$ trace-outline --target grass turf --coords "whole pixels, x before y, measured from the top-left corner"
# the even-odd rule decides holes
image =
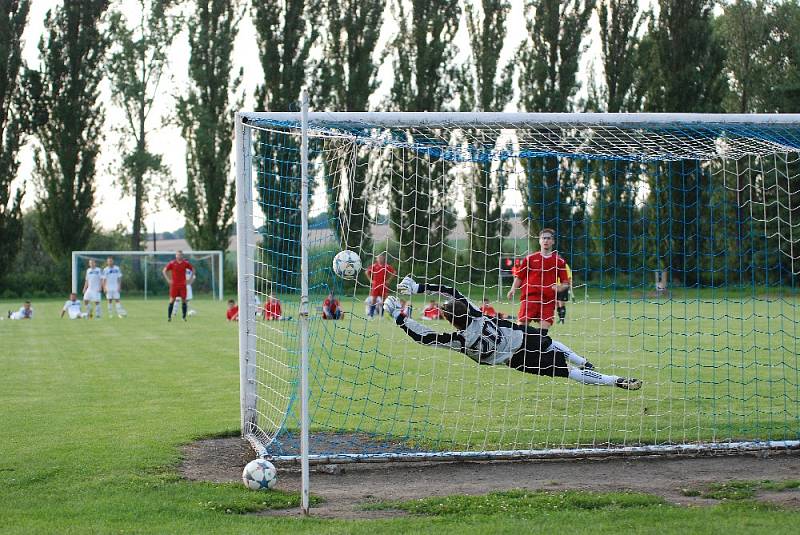
[[[588,511],[573,504],[529,516],[509,513],[502,507],[488,507],[478,514],[473,506],[462,514],[415,516],[376,521],[307,520],[257,517],[238,513],[298,503],[296,494],[250,492],[238,484],[191,483],[178,478],[176,467],[180,459],[180,446],[199,437],[238,432],[239,410],[237,341],[236,326],[223,321],[224,306],[216,302],[199,300],[195,305],[200,313],[186,322],[166,323],[164,301],[126,301],[129,318],[82,321],[58,320],[61,301],[34,302],[34,321],[0,321],[0,404],[0,531],[7,533],[166,532],[249,532],[260,530],[325,533],[423,532],[462,533],[570,532],[619,533],[620,529],[662,533],[695,532],[794,532],[799,514],[747,503],[700,509],[675,508],[650,499],[621,510],[613,504]],[[17,307],[18,303],[1,302],[0,310]]]

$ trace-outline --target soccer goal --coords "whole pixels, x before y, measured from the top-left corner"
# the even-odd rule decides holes
[[[242,431],[261,454],[288,460],[335,462],[399,459],[480,459],[739,450],[800,447],[800,294],[800,115],[405,113],[308,113],[306,106],[301,113],[240,113],[236,116],[240,327]],[[567,301],[563,324],[555,316],[548,335],[590,361],[601,374],[641,380],[642,389],[632,390],[519,371],[506,364],[480,365],[459,351],[417,343],[397,322],[363,306],[371,285],[363,274],[354,285],[333,275],[330,262],[337,250],[355,250],[368,267],[381,252],[397,272],[389,294],[407,299],[419,324],[442,334],[456,330],[445,320],[422,321],[421,310],[432,300],[441,305],[441,294],[404,296],[395,292],[396,282],[409,273],[419,282],[455,287],[479,307],[484,302],[512,318],[518,315],[520,292],[509,298],[503,258],[523,259],[539,249],[539,231],[552,228],[556,251],[571,267],[574,299]],[[271,293],[295,321],[263,321],[256,308]],[[332,290],[346,312],[340,321],[324,321],[317,309]]]
[[[73,251],[71,259],[71,291],[81,294],[85,274],[90,260],[94,260],[97,266],[102,269],[106,266],[108,257],[112,258],[123,274],[123,297],[140,297],[146,299],[156,296],[168,296],[168,286],[162,275],[162,268],[175,257],[175,251],[99,251]],[[192,286],[194,296],[208,295],[219,300],[223,300],[224,263],[223,251],[184,251],[184,257],[196,268],[195,280]]]

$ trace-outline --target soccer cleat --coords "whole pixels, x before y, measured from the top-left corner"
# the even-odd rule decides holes
[[[171,322],[171,317],[168,317],[168,322]]]
[[[643,384],[640,380],[633,378],[627,378],[621,377],[616,380],[615,386],[623,389],[632,390],[639,390]]]

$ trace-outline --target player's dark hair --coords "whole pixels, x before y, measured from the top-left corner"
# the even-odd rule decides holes
[[[440,309],[444,318],[459,330],[463,330],[467,328],[469,318],[467,305],[462,302],[457,300],[450,300],[442,304]]]

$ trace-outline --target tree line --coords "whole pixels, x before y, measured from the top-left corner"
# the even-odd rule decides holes
[[[50,9],[39,44],[39,67],[24,64],[21,38],[28,22],[30,0],[8,0],[0,6],[0,281],[17,257],[23,234],[22,197],[35,195],[33,214],[27,214],[49,258],[64,267],[72,250],[85,249],[96,229],[92,219],[98,156],[111,145],[123,156],[115,172],[122,191],[134,200],[128,248],[141,249],[147,204],[170,179],[160,151],[148,141],[159,122],[152,115],[155,100],[164,98],[163,86],[170,67],[167,50],[185,27],[189,43],[189,85],[175,98],[174,115],[187,145],[185,189],[169,195],[169,200],[186,218],[186,237],[193,248],[226,249],[233,221],[234,187],[230,165],[232,112],[242,104],[234,100],[243,73],[234,71],[233,46],[241,21],[249,16],[258,34],[254,45],[265,76],[255,93],[257,109],[280,111],[294,108],[302,86],[310,81],[313,108],[341,111],[369,110],[379,87],[379,67],[387,61],[393,72],[392,88],[376,108],[391,111],[503,111],[518,94],[517,108],[529,112],[607,111],[612,112],[796,112],[800,102],[800,7],[796,0],[659,0],[648,10],[635,0],[525,0],[526,35],[518,49],[504,52],[511,8],[508,0],[197,0],[139,0],[138,18],[130,20],[110,0],[75,0]],[[649,236],[655,270],[665,264],[689,274],[674,244],[658,237],[649,221],[670,221],[669,238],[694,236],[696,250],[714,251],[720,244],[699,243],[705,236],[689,228],[686,206],[696,206],[715,189],[708,187],[713,177],[695,162],[666,166],[651,173],[649,213],[635,213],[630,165],[608,162],[593,171],[596,198],[590,200],[585,181],[556,158],[543,157],[525,161],[522,216],[531,229],[556,227],[561,243],[570,242],[575,257],[590,257],[573,239],[581,235],[604,266],[618,266],[629,252],[645,246],[629,243],[631,236]],[[447,237],[455,225],[455,203],[464,202],[471,265],[494,266],[509,225],[501,213],[503,191],[509,187],[498,174],[476,168],[464,201],[438,194],[452,186],[450,174],[431,168],[431,181],[408,181],[420,157],[392,161],[384,176],[391,182],[390,223],[396,236],[413,237],[398,244],[400,258],[425,258],[432,263],[448,254]],[[273,184],[299,163],[292,139],[261,139],[262,146],[284,152],[264,159],[282,167],[259,173],[259,190],[273,196],[261,199],[265,212],[264,240],[279,236],[299,215],[288,208],[299,195],[299,184]],[[341,176],[325,172],[328,192],[349,191],[347,198],[329,198],[330,213],[345,223],[336,227],[343,245],[371,252],[370,237],[361,232],[369,200],[368,192],[337,187]],[[579,75],[591,18],[596,12],[599,23],[599,78]],[[29,141],[35,149],[35,173],[14,191],[20,148]],[[115,128],[115,145],[103,142],[105,115],[109,103],[124,111],[125,122]],[[281,239],[268,244],[275,255],[272,266],[297,256],[297,241]],[[733,240],[743,247],[746,214],[733,203]],[[456,33],[465,23],[469,44],[465,62],[457,62]],[[379,49],[381,26],[390,15],[396,23],[396,33]],[[100,83],[110,81],[112,102],[100,101]],[[355,173],[367,173],[363,153],[355,152]],[[682,199],[658,200],[667,191],[682,191]],[[350,186],[364,189],[368,181],[355,177]]]

